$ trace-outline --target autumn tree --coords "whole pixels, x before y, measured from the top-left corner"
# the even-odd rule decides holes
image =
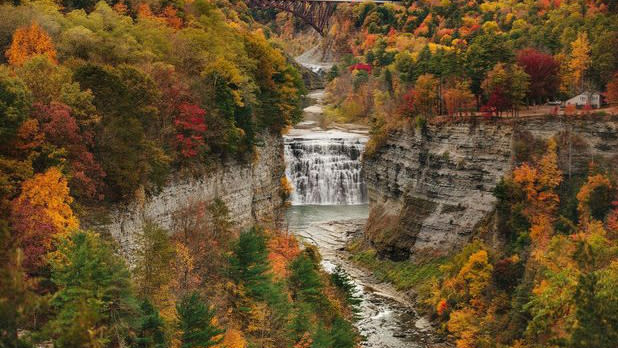
[[[513,170],[513,181],[520,186],[526,196],[526,206],[523,211],[525,215],[532,225],[530,232],[530,237],[537,243],[543,245],[548,242],[552,232],[552,224],[559,202],[559,197],[555,191],[562,180],[562,175],[557,163],[556,143],[552,138],[548,143],[546,154],[540,159],[536,166],[525,163]]]
[[[580,215],[580,219],[586,223],[590,218],[602,221],[610,210],[612,206],[612,201],[614,197],[614,194],[611,182],[606,176],[599,174],[594,175],[590,175],[576,196],[578,201],[578,211]]]
[[[522,105],[528,89],[529,83],[529,77],[519,65],[507,65],[499,63],[493,67],[491,71],[487,73],[487,77],[483,82],[482,87],[488,99],[487,105],[491,108],[495,110],[498,115],[503,111],[512,110],[514,116],[521,105]]]
[[[75,118],[67,105],[55,101],[48,105],[35,103],[32,115],[37,124],[27,125],[34,128],[22,132],[20,141],[32,152],[31,156],[37,156],[36,160],[39,165],[44,167],[53,166],[64,166],[69,173],[70,181],[69,183],[73,194],[76,198],[98,200],[102,198],[103,182],[105,175],[101,166],[93,154],[94,141],[93,134],[83,129]]]
[[[178,151],[180,154],[180,158],[184,160],[195,157],[203,153],[206,149],[205,136],[204,134],[207,128],[205,122],[205,111],[197,105],[183,103],[179,107],[179,114],[174,121],[177,131],[176,136],[176,140]]]
[[[473,108],[474,104],[474,95],[470,91],[467,83],[462,82],[458,82],[454,84],[454,86],[445,88],[442,94],[447,113],[447,114],[452,115],[459,115],[461,116],[464,112],[469,111]]]
[[[56,61],[56,51],[50,36],[36,23],[33,22],[29,27],[18,28],[13,35],[13,39],[9,48],[5,54],[10,64],[16,66],[21,66],[30,58],[36,55],[45,55],[52,61]]]
[[[415,97],[415,106],[420,115],[426,118],[437,115],[439,103],[440,102],[438,94],[438,80],[432,74],[423,74],[418,77],[414,85]]]
[[[570,82],[570,86],[574,87],[574,91],[582,91],[584,88],[584,82],[585,74],[590,65],[590,46],[587,34],[584,32],[580,32],[575,40],[570,45],[571,51],[568,63],[568,69],[569,73],[568,78]]]
[[[517,57],[517,63],[522,66],[526,74],[530,75],[530,84],[527,95],[529,99],[539,103],[543,103],[549,98],[555,96],[559,87],[559,63],[549,54],[544,53],[532,48],[528,48],[518,52]]]
[[[28,270],[35,270],[45,262],[45,254],[52,250],[54,239],[66,235],[73,229],[78,228],[78,220],[74,215],[70,205],[73,199],[70,195],[67,181],[57,168],[53,167],[44,172],[36,175],[23,183],[21,193],[13,202],[11,214],[11,221],[24,252],[25,256],[24,265]]]

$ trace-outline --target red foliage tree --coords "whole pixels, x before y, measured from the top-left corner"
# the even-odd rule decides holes
[[[48,161],[57,161],[57,156],[65,156],[70,170],[70,186],[74,196],[91,199],[100,199],[103,197],[96,195],[102,190],[102,180],[105,174],[101,166],[97,161],[90,149],[93,145],[93,138],[89,133],[81,131],[76,119],[72,116],[70,106],[54,102],[49,105],[34,104],[33,117],[39,124],[39,132],[44,138],[42,154],[46,156]],[[67,153],[58,155],[54,149],[63,149]]]
[[[398,108],[398,111],[400,115],[409,117],[413,116],[417,114],[416,101],[417,103],[417,95],[414,89],[411,89],[403,95],[403,99]]]
[[[530,83],[528,97],[537,102],[544,102],[546,99],[555,95],[559,87],[560,81],[558,76],[560,65],[552,55],[544,53],[532,48],[527,48],[518,52],[517,57],[517,62],[530,77]]]
[[[497,117],[503,112],[508,110],[512,108],[512,103],[509,99],[504,92],[502,88],[497,87],[490,95],[486,105],[481,109],[483,109],[491,114],[495,113]]]
[[[78,227],[78,222],[71,209],[72,198],[69,194],[68,184],[62,173],[55,166],[45,172],[38,174],[22,183],[20,195],[13,200],[10,215],[10,221],[14,231],[16,240],[24,252],[24,267],[31,273],[36,273],[45,262],[45,254],[53,248],[53,239],[57,236],[63,235],[73,229]]]
[[[204,133],[207,128],[205,122],[205,116],[206,112],[201,108],[194,104],[182,103],[179,107],[179,113],[174,122],[177,131],[176,138],[178,150],[183,158],[191,158],[197,156],[202,151],[203,151],[206,145],[204,137]]]

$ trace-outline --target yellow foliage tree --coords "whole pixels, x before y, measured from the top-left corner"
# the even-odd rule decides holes
[[[586,32],[580,32],[575,40],[571,44],[571,56],[568,65],[574,84],[582,91],[583,88],[584,75],[590,64],[590,44]]]
[[[480,331],[479,318],[478,313],[470,308],[467,307],[451,313],[447,326],[448,330],[456,337],[456,348],[473,348],[477,347],[476,342]]]
[[[247,348],[247,342],[242,332],[236,329],[230,328],[225,332],[222,343],[215,348]]]
[[[493,267],[489,262],[488,253],[484,250],[480,250],[470,256],[468,260],[460,270],[457,277],[459,281],[464,283],[468,295],[473,299],[479,298],[490,282],[492,274]]]
[[[78,227],[78,220],[74,215],[70,205],[73,200],[69,193],[68,183],[58,168],[52,167],[44,173],[36,175],[22,184],[22,192],[13,203],[16,210],[25,205],[35,208],[41,208],[45,216],[49,218],[49,222],[58,232],[65,233]]]
[[[16,66],[20,66],[30,58],[36,55],[44,55],[54,62],[56,61],[56,52],[51,37],[36,23],[32,23],[31,26],[17,29],[13,35],[13,39],[9,48],[5,54],[10,64]]]

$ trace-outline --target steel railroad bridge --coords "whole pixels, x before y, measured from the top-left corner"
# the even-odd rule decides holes
[[[259,9],[276,9],[291,13],[301,19],[315,29],[320,35],[324,36],[330,17],[334,13],[337,3],[362,3],[366,0],[248,0],[249,6]],[[373,0],[372,2],[378,4],[390,3],[399,4],[401,0]]]

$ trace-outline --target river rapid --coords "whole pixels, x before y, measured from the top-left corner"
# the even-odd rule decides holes
[[[362,170],[362,152],[368,136],[362,128],[351,127],[335,129],[321,129],[319,120],[322,115],[322,91],[313,91],[311,95],[316,103],[305,109],[305,120],[284,136],[285,144],[286,174],[294,187],[291,199],[291,205],[286,214],[287,229],[305,242],[317,246],[322,256],[322,265],[327,272],[333,272],[336,266],[341,266],[350,276],[355,285],[357,294],[361,299],[359,319],[355,324],[363,338],[362,347],[381,348],[431,347],[431,326],[425,318],[419,317],[409,296],[398,291],[389,284],[379,281],[367,271],[350,262],[345,246],[349,239],[362,233],[368,214],[367,195]]]

